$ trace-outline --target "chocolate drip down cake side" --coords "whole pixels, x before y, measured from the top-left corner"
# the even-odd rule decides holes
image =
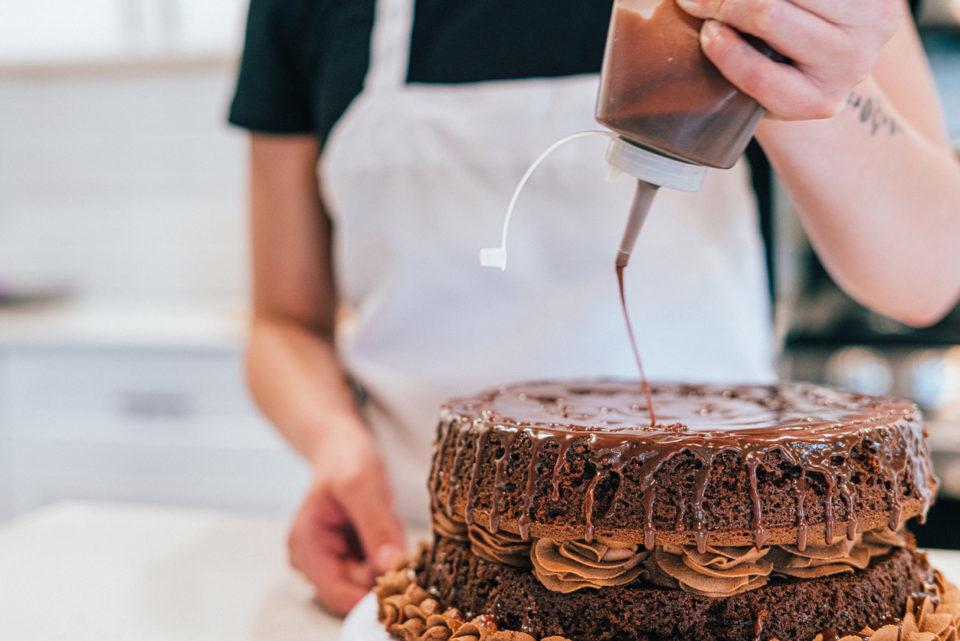
[[[851,394],[806,384],[726,387],[654,384],[655,426],[635,382],[602,380],[518,384],[451,401],[442,408],[430,482],[434,540],[405,565],[378,580],[379,614],[389,633],[403,640],[622,641],[744,641],[778,639],[782,641],[957,641],[960,595],[917,551],[903,524],[912,517],[923,517],[936,490],[919,410],[910,402]]]

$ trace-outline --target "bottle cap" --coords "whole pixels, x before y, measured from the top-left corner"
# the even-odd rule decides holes
[[[612,139],[607,149],[606,158],[612,166],[623,172],[649,183],[681,191],[693,192],[700,189],[706,173],[706,167],[672,158],[630,142],[620,136]]]
[[[499,267],[502,271],[506,269],[507,252],[505,247],[498,247],[494,248],[481,248],[480,261],[482,266],[489,267]]]

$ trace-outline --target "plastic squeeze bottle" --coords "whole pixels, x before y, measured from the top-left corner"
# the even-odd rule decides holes
[[[518,197],[531,174],[554,149],[575,138],[601,133],[612,137],[605,156],[613,169],[639,179],[616,259],[618,271],[626,266],[644,220],[659,186],[690,192],[700,189],[708,167],[727,168],[733,166],[748,144],[765,110],[754,100],[734,87],[702,53],[699,34],[703,21],[684,12],[671,0],[615,0],[605,48],[595,118],[615,133],[590,131],[574,133],[554,143],[530,166],[517,187],[507,209],[500,246],[481,250],[481,264],[506,269],[506,233]],[[745,36],[759,51],[778,61],[786,61],[761,41]]]
[[[730,168],[743,153],[765,111],[758,103],[728,82],[701,51],[699,34],[702,21],[682,11],[673,0],[615,0],[601,73],[596,119],[617,134],[608,148],[607,159],[613,167],[638,179],[637,189],[616,260],[617,267],[622,269],[627,263],[646,215],[658,188],[662,186],[685,191],[697,191],[701,186],[707,167]],[[762,42],[754,42],[765,54],[772,55]]]

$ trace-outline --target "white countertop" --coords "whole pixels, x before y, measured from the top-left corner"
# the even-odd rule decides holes
[[[200,510],[79,503],[64,503],[0,525],[0,638],[21,641],[274,641],[336,641],[342,622],[322,612],[312,602],[312,588],[287,567],[285,556],[285,520],[233,515]],[[954,581],[960,581],[960,552],[933,551],[930,559]]]
[[[0,639],[24,641],[237,641],[336,640],[341,620],[327,615],[312,603],[312,588],[286,566],[285,521],[194,510],[77,503],[61,504],[0,525]]]

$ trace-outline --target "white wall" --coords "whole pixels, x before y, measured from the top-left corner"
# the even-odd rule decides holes
[[[131,71],[50,73],[32,77],[0,78],[0,231],[0,279],[21,276],[71,283],[83,297],[134,300],[202,301],[206,304],[235,304],[243,300],[245,288],[244,138],[223,124],[233,81],[229,65],[217,69],[172,71],[137,74]]]
[[[133,56],[195,55],[233,53],[239,49],[247,2],[241,0],[0,0],[0,64],[102,60]]]

